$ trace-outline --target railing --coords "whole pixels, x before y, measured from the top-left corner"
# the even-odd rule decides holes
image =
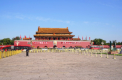
[[[64,52],[75,53],[87,55],[93,56],[93,54],[97,57],[99,53],[100,57],[103,57],[103,54],[106,54],[106,58],[110,58],[108,56],[108,54],[110,50],[101,50],[103,49],[99,50],[87,49],[82,50],[80,49],[34,49],[29,51],[30,53],[34,53],[45,52],[43,53],[48,52],[52,52],[50,53],[55,52]],[[114,55],[113,58],[113,59],[117,59],[115,57],[115,54],[112,55]],[[120,53],[120,50],[118,50],[118,53]]]
[[[21,53],[21,50],[13,50],[11,51],[0,51],[0,59],[4,58],[15,55]]]
[[[97,57],[99,53],[101,58],[103,54],[106,54],[106,58],[109,58],[108,55],[109,50],[99,50],[87,49],[83,50],[79,49],[32,49],[34,50],[29,50],[29,53],[34,53],[45,52],[43,53],[48,52],[52,52],[50,53],[55,52],[60,52],[58,53],[63,52],[73,53],[80,54],[93,56],[94,55]],[[11,51],[2,51],[4,52],[0,51],[0,59],[8,57],[14,55],[18,54],[22,52],[21,50],[15,50]],[[115,57],[115,53],[114,55],[113,53],[114,57],[112,58],[117,59]],[[118,51],[119,54],[120,52],[120,50],[116,50]]]

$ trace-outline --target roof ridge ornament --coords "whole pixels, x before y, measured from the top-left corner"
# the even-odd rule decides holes
[[[38,32],[40,27],[41,26],[38,26]]]

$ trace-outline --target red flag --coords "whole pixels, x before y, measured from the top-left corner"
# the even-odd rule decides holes
[[[79,41],[79,37],[78,35],[78,39]]]
[[[30,35],[29,38],[30,40]]]
[[[20,34],[20,38],[21,40],[21,36]]]
[[[26,36],[25,37],[26,39]]]
[[[87,37],[86,35],[86,39],[87,41]]]
[[[90,36],[89,39],[90,41]]]
[[[82,39],[83,41],[83,37],[82,35]]]

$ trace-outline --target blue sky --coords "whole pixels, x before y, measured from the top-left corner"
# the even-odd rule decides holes
[[[75,35],[75,39],[76,38],[79,36],[82,40],[82,35],[85,40],[86,35],[88,39],[88,37],[91,37],[92,40],[96,38],[100,38],[106,40],[107,42],[110,40],[117,40],[117,42],[122,41],[122,0],[0,0],[0,39],[7,38],[11,38],[11,39],[16,36],[20,36],[20,34],[23,38],[26,34],[26,37],[31,37],[34,39],[33,35],[34,35],[38,28],[38,26],[42,27],[51,28],[64,28],[68,27],[70,32],[74,32],[71,34]]]

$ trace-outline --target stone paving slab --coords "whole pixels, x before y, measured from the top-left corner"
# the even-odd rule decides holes
[[[25,53],[23,53],[12,56],[6,58],[0,59],[0,80],[122,80],[122,56],[116,56],[116,59],[113,59],[113,55],[109,55],[109,58],[106,58],[106,55],[102,55],[102,57],[100,57],[100,53],[97,58],[94,53],[93,56],[83,55],[77,53],[77,54],[67,52],[57,53],[47,53],[42,52],[44,53],[30,53],[28,58],[25,55]]]

